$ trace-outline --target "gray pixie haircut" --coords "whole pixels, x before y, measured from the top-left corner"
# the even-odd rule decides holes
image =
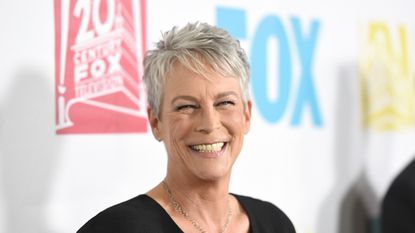
[[[169,31],[162,33],[162,38],[156,45],[155,49],[147,51],[143,62],[144,68],[144,74],[143,78],[146,86],[148,103],[154,112],[155,116],[159,117],[161,102],[164,91],[165,80],[167,76],[176,62],[180,63],[188,69],[207,78],[209,73],[216,72],[224,76],[231,76],[239,79],[242,96],[245,105],[250,98],[249,93],[249,82],[250,70],[248,60],[245,52],[240,45],[239,41],[233,38],[227,31],[205,23],[196,22],[188,24],[182,28],[174,27]]]

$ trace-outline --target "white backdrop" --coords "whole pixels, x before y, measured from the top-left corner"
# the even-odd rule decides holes
[[[319,0],[309,1],[268,0],[246,1],[197,1],[179,0],[175,1],[147,0],[147,43],[151,48],[160,36],[160,32],[188,22],[205,21],[214,24],[224,24],[220,17],[230,17],[220,10],[243,12],[245,24],[230,26],[236,28],[243,26],[246,35],[240,40],[250,57],[257,48],[254,42],[261,33],[259,28],[268,19],[280,22],[287,42],[286,48],[281,46],[281,38],[272,34],[266,42],[266,54],[262,54],[267,68],[265,92],[269,102],[278,100],[280,82],[279,51],[286,49],[290,56],[292,70],[285,107],[280,118],[271,119],[276,110],[259,107],[263,100],[257,92],[253,91],[254,106],[252,127],[233,172],[231,192],[247,195],[273,202],[287,213],[300,233],[362,232],[366,220],[375,219],[379,213],[379,204],[388,186],[395,175],[413,156],[415,150],[414,117],[409,113],[406,123],[398,118],[393,110],[403,99],[407,100],[402,108],[414,108],[413,87],[397,100],[387,95],[389,89],[382,89],[374,94],[371,87],[381,85],[393,87],[395,75],[387,82],[372,77],[381,77],[386,72],[402,69],[401,64],[407,64],[408,75],[396,75],[396,79],[409,77],[405,84],[413,84],[414,74],[415,2],[410,0],[330,1]],[[33,232],[73,233],[92,216],[107,207],[145,192],[162,180],[165,171],[166,159],[163,145],[154,140],[150,133],[124,134],[55,135],[55,107],[54,7],[52,1],[17,0],[0,2],[0,69],[0,233]],[[383,45],[369,47],[366,41],[370,28],[377,23],[384,26],[388,31],[394,54],[378,51]],[[307,47],[298,47],[296,28],[305,41],[311,35],[312,21],[317,25],[313,50],[309,69],[305,69],[301,59],[305,59]],[[298,90],[302,82],[301,73],[310,72],[317,113],[312,113],[310,92]],[[306,98],[302,105],[299,124],[292,124],[298,96]],[[380,105],[392,108],[386,115],[378,116],[370,106]],[[373,55],[377,51],[387,58],[376,60]],[[314,121],[315,114],[320,114],[321,124]],[[375,95],[366,104],[362,104],[362,99]],[[397,33],[399,27],[404,27],[405,35]],[[365,114],[369,114],[369,120],[362,124]],[[386,36],[377,40],[387,44]],[[372,63],[378,64],[381,68],[370,68]],[[261,35],[273,33],[273,27]],[[383,102],[378,103],[375,97],[382,97]],[[407,60],[401,59],[405,50]],[[293,18],[301,24],[296,27]],[[254,67],[260,66],[257,60]]]

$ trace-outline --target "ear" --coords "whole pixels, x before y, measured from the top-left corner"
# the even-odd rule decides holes
[[[163,139],[162,136],[161,132],[159,128],[159,124],[160,122],[158,118],[154,113],[153,109],[150,107],[147,108],[147,113],[149,121],[153,135],[157,141],[161,141]]]
[[[249,132],[250,128],[252,109],[252,101],[250,100],[248,100],[244,110],[245,111],[244,114],[245,118],[244,127],[244,133],[247,134]]]

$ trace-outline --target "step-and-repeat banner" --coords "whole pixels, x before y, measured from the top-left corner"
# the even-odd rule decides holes
[[[153,48],[163,31],[195,21],[207,22],[224,28],[239,40],[247,52],[251,66],[251,94],[253,101],[253,122],[240,156],[233,169],[231,192],[247,195],[273,202],[290,217],[299,233],[334,233],[379,232],[380,204],[392,180],[415,155],[415,42],[415,2],[402,0],[394,1],[287,1],[260,0],[256,1],[69,0],[37,1],[22,0],[0,3],[1,48],[0,63],[2,73],[0,81],[0,232],[9,233],[52,232],[67,233],[74,232],[93,215],[107,207],[145,192],[161,181],[165,174],[166,157],[163,145],[152,138],[146,116],[146,99],[142,78],[142,61],[145,50]]]

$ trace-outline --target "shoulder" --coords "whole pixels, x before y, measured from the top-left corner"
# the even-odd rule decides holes
[[[415,184],[415,180],[413,178],[415,175],[415,159],[413,160],[412,160],[410,164],[406,166],[403,170],[398,176],[395,181],[395,183],[402,183],[406,184],[408,183]]]
[[[276,206],[270,202],[265,201],[250,197],[246,196],[236,195],[234,194],[247,213],[250,220],[251,228],[255,228],[258,230],[252,229],[254,233],[255,232],[273,232],[290,233],[294,233],[295,229],[292,223],[286,214],[280,209]]]
[[[392,183],[387,192],[383,200],[382,205],[381,220],[382,228],[385,233],[390,232],[396,232],[396,229],[400,228],[400,232],[412,232],[415,227],[415,224],[413,220],[415,213],[413,206],[415,206],[415,180],[412,178],[415,177],[415,159],[398,175]]]
[[[415,160],[413,160],[408,166],[403,169],[401,173],[399,173],[392,183],[386,195],[386,199],[390,198],[399,197],[400,199],[406,197],[410,199],[414,199],[413,195],[415,192],[415,179],[412,178],[415,177]]]
[[[160,217],[160,212],[155,203],[147,195],[140,195],[136,197],[108,208],[99,213],[82,226],[76,233],[111,233],[115,232],[119,233],[140,232],[154,232],[153,227],[159,224],[154,224]]]

